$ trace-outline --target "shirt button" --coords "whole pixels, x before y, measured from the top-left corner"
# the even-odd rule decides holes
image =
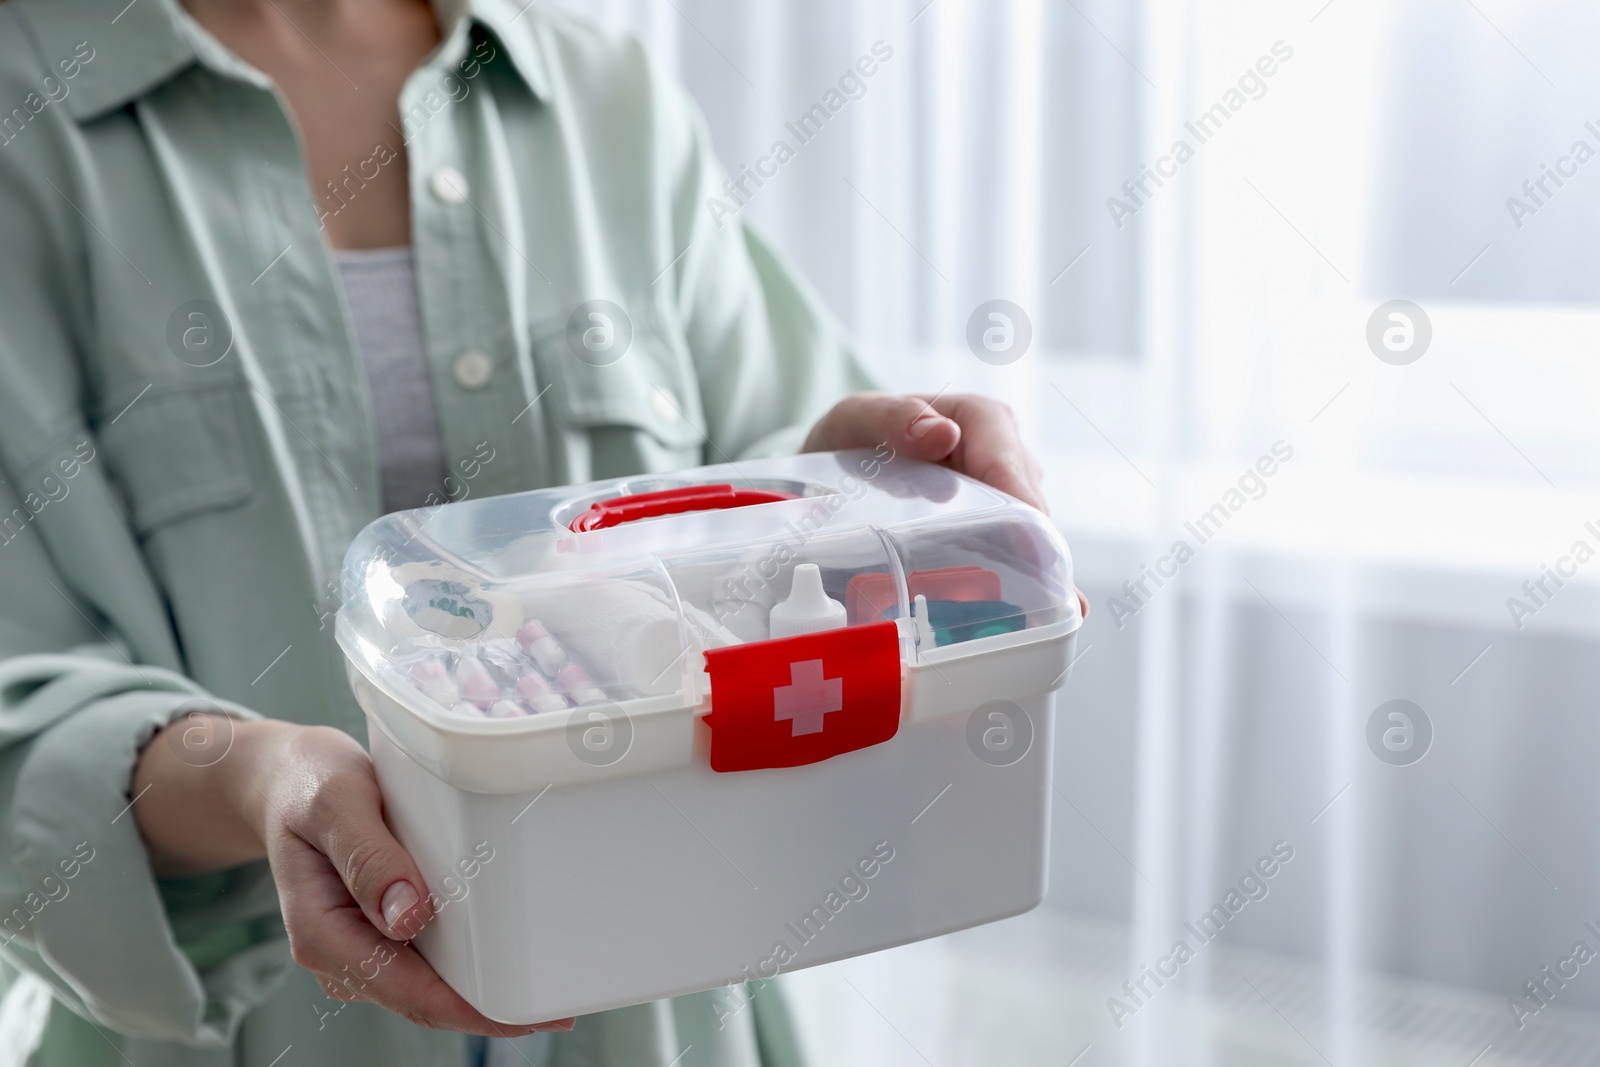
[[[657,386],[652,395],[652,405],[657,416],[665,421],[676,421],[680,416],[680,409],[672,392],[664,386]]]
[[[430,188],[436,198],[445,204],[458,205],[466,201],[469,195],[470,188],[466,178],[459,169],[451,167],[441,167],[432,174],[429,181]]]
[[[473,349],[461,353],[452,363],[452,374],[457,384],[465,390],[474,391],[484,388],[490,381],[493,375],[493,364],[490,356],[479,350]]]

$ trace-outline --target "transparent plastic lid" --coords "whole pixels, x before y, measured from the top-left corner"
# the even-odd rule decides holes
[[[345,557],[338,639],[354,665],[413,710],[436,723],[529,719],[595,702],[700,705],[707,692],[703,651],[838,626],[897,620],[907,661],[1027,641],[1028,631],[1078,620],[1068,549],[1047,517],[1003,493],[939,466],[897,456],[885,446],[878,450],[809,454],[458,502],[384,516],[358,534]]]

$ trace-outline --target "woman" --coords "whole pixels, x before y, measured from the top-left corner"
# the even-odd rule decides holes
[[[694,108],[631,41],[517,0],[254,0],[13,0],[0,6],[0,107],[0,252],[0,721],[6,742],[0,787],[11,844],[0,877],[8,987],[0,1037],[41,1064],[463,1064],[482,1060],[485,1038],[525,1038],[492,1054],[546,1064],[785,1065],[798,1057],[779,994],[764,994],[722,1030],[695,997],[532,1027],[499,1027],[457,997],[404,942],[431,918],[421,873],[387,830],[331,627],[337,570],[349,539],[382,510],[755,455],[891,443],[900,453],[944,461],[1038,504],[1037,472],[1003,407],[979,398],[874,395],[837,326],[781,257],[739,223],[713,220],[703,206],[724,182]]]

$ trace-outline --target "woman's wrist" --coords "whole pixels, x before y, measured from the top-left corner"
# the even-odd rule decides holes
[[[224,869],[265,857],[266,787],[290,736],[302,728],[275,720],[236,719],[221,712],[200,712],[174,721],[155,735],[141,753],[133,774],[134,813],[158,876],[183,876]]]

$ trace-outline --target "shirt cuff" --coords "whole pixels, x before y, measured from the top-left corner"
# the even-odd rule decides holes
[[[129,786],[140,751],[162,727],[198,708],[240,719],[257,717],[246,709],[192,693],[132,691],[96,700],[37,735],[17,771],[12,802],[11,835],[20,893],[0,905],[0,946],[16,961],[50,982],[59,998],[83,1016],[128,1035],[208,1046],[226,1045],[245,1014],[267,997],[290,964],[275,889],[265,860],[213,876],[157,883],[136,823]],[[227,755],[225,743],[192,757],[212,762]]]

